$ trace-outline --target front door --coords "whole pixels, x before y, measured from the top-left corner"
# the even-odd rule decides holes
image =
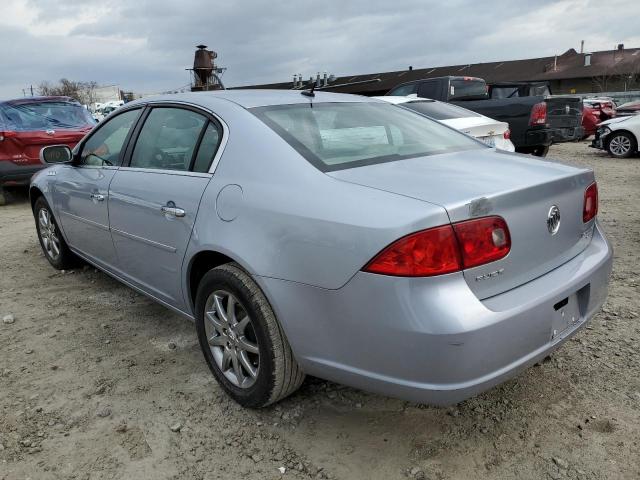
[[[67,241],[72,248],[87,256],[100,265],[111,268],[116,264],[115,252],[109,229],[108,196],[108,188],[121,161],[124,146],[132,126],[139,115],[141,109],[133,109],[117,115],[96,130],[79,149],[76,162],[58,171],[58,179],[55,192],[58,218],[60,219]]]
[[[128,164],[117,171],[109,188],[109,205],[111,232],[118,257],[120,274],[135,285],[161,300],[178,308],[184,308],[181,270],[184,257],[203,193],[210,180],[209,166],[217,148],[221,134],[220,125],[199,112],[182,108],[157,106],[150,111],[139,133]]]

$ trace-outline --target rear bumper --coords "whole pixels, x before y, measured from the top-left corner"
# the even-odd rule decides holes
[[[584,132],[583,126],[577,126],[575,127],[563,127],[555,128],[553,131],[552,141],[555,143],[559,143],[572,141],[576,141],[582,139]]]
[[[600,309],[606,298],[612,262],[612,250],[600,228],[596,225],[592,241],[584,251],[564,265],[524,285],[482,301],[474,296],[460,273],[428,278],[398,278],[359,272],[342,289],[330,290],[263,277],[256,278],[269,298],[283,326],[301,367],[309,374],[362,389],[417,402],[443,405],[456,403],[498,384],[548,355],[585,325]],[[578,297],[579,315],[565,330],[554,332],[554,305],[573,294]]]
[[[553,131],[550,129],[542,128],[540,129],[528,129],[525,134],[524,138],[524,142],[518,142],[514,141],[515,149],[521,150],[529,148],[543,147],[551,145],[553,136]]]
[[[37,172],[45,167],[45,165],[36,165],[30,164],[22,166],[9,161],[2,160],[4,161],[0,161],[0,187],[7,186],[24,186],[29,185],[31,177]]]

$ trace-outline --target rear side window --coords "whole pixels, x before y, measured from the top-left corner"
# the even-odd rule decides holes
[[[435,98],[439,98],[440,83],[436,81],[427,81],[429,82],[424,82],[420,84],[418,91],[418,96],[425,98],[429,98],[431,99]]]
[[[408,102],[400,105],[407,108],[430,117],[436,120],[444,120],[457,118],[480,117],[480,115],[469,110],[447,103],[434,101],[417,101],[415,102]]]
[[[458,79],[452,79],[450,82],[449,100],[461,100],[484,99],[488,98],[488,88],[484,80],[476,79],[469,77],[470,78]]]
[[[202,138],[193,166],[193,171],[196,172],[204,173],[208,172],[221,140],[221,132],[217,125],[209,122]]]
[[[208,122],[204,116],[190,110],[166,107],[158,107],[151,110],[147,117],[136,142],[129,167],[188,171],[204,126]]]
[[[312,164],[324,171],[335,170],[449,152],[485,148],[476,141],[435,121],[405,109],[385,103],[355,102],[351,103],[324,103],[283,105],[254,108],[250,110],[270,127]]]
[[[404,85],[396,88],[390,91],[387,95],[396,96],[405,96],[410,95],[416,93],[417,89],[417,84],[410,84],[408,85]]]
[[[89,113],[84,107],[77,103],[61,101],[37,101],[26,103],[5,103],[0,105],[2,116],[5,120],[7,130],[18,131],[34,131],[52,129],[70,129],[85,128],[93,126],[95,122]]]

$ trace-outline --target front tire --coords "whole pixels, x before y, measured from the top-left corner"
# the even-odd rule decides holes
[[[627,132],[612,132],[607,142],[607,150],[612,157],[619,158],[627,158],[633,155],[637,150],[637,142],[634,136]]]
[[[52,212],[44,197],[40,196],[36,201],[33,209],[38,237],[43,253],[51,265],[58,270],[69,269],[75,267],[79,263],[79,259],[71,252],[62,235]]]
[[[196,328],[199,341],[206,361],[217,381],[232,398],[244,407],[257,408],[266,406],[282,399],[297,390],[304,380],[304,374],[298,365],[284,333],[262,291],[246,272],[236,264],[231,263],[214,268],[204,275],[198,287],[196,299]]]

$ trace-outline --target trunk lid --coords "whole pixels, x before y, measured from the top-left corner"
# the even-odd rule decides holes
[[[575,97],[546,97],[548,122],[552,128],[557,129],[573,128],[581,126],[582,112],[582,99]]]
[[[498,215],[504,218],[511,232],[512,245],[510,253],[504,258],[495,262],[465,270],[464,275],[471,290],[482,300],[526,283],[563,264],[581,252],[590,242],[594,221],[583,225],[582,214],[585,189],[594,181],[593,172],[556,163],[508,153],[482,150],[424,157],[337,171],[327,173],[333,178],[411,197],[442,206],[446,209],[452,222],[456,222],[482,216]],[[547,220],[552,206],[558,207],[561,215],[560,228],[553,236],[548,229]]]
[[[10,132],[10,135],[5,138],[0,146],[3,151],[2,157],[5,157],[17,165],[40,165],[39,154],[41,149],[46,146],[64,144],[72,148],[77,144],[90,129],[90,128],[82,130],[70,130],[24,131]]]

